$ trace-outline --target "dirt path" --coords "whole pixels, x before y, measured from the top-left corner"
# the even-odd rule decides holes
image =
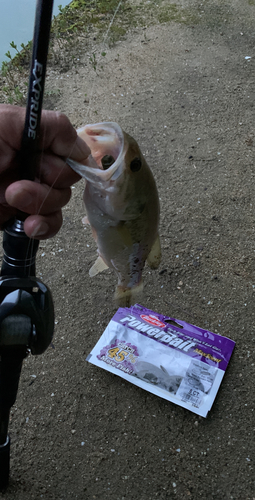
[[[79,54],[79,66],[67,73],[49,72],[48,88],[60,94],[55,107],[67,114],[75,126],[98,121],[116,121],[137,140],[156,178],[161,202],[161,236],[163,255],[159,271],[144,273],[144,294],[140,302],[147,307],[222,334],[236,340],[236,349],[213,408],[206,420],[158,398],[86,362],[86,358],[115,311],[112,299],[116,280],[110,270],[89,280],[88,271],[96,256],[96,248],[88,229],[82,227],[82,182],[74,187],[72,199],[65,211],[63,228],[56,238],[40,245],[37,269],[53,292],[56,311],[56,326],[54,345],[42,357],[26,359],[10,429],[12,440],[11,477],[9,491],[3,496],[6,500],[71,499],[127,500],[214,499],[255,500],[254,390],[255,362],[254,294],[255,290],[254,190],[254,29],[255,1],[248,0],[176,2],[178,6],[192,6],[193,21],[175,22],[134,29],[126,39],[107,51],[97,76],[88,61],[88,54]],[[93,101],[89,96],[93,86]]]

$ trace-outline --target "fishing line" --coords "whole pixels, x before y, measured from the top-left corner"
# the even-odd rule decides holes
[[[40,215],[39,214],[45,202],[48,197],[50,192],[53,188],[57,181],[61,175],[65,166],[64,164],[63,166],[59,172],[55,179],[49,188],[49,190],[46,194],[38,208],[37,207],[36,215]],[[44,160],[44,150],[42,146],[42,151],[40,155],[40,163],[38,180],[41,181],[40,174],[42,170],[42,164]],[[46,133],[46,130],[44,130],[44,137],[42,141],[42,145],[45,141]],[[75,145],[75,141],[73,145],[69,154],[70,155],[71,155]]]
[[[109,23],[108,27],[103,38],[103,40],[101,46],[102,48],[105,47],[107,39],[109,35],[109,32],[111,28],[115,18],[118,12],[123,1],[124,0],[120,0]],[[92,110],[92,106],[90,104],[93,100],[92,96],[95,88],[96,80],[96,76],[94,73],[92,81],[92,86],[90,91],[89,104],[84,118],[88,118]],[[37,212],[36,210],[36,215],[39,215],[42,208],[45,202],[48,197],[51,190],[53,188],[65,167],[65,165],[63,165],[63,166],[58,175],[57,175],[55,180],[50,187],[49,191],[48,192],[38,208]],[[39,166],[39,175],[40,177],[40,172],[42,168],[43,158],[43,148],[42,150]],[[73,145],[74,146],[72,146],[68,155],[68,157],[71,157],[73,150],[75,146],[75,141]],[[100,52],[98,63],[101,61],[102,57],[102,52]],[[46,130],[44,130],[44,137],[46,134]]]
[[[107,30],[103,39],[102,46],[103,47],[105,46],[108,35],[115,18],[120,7],[122,3],[122,0],[121,0],[116,8],[116,9],[110,22]],[[87,115],[86,116],[88,117],[91,111],[90,101],[94,100],[93,99],[92,96],[94,91],[95,83],[95,74],[92,83],[92,85],[90,93],[89,104],[87,111]],[[102,56],[102,51],[99,56],[98,63],[100,63]]]

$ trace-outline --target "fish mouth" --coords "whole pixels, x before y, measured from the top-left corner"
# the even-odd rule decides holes
[[[97,183],[100,181],[105,182],[116,179],[122,172],[124,153],[124,136],[121,128],[116,122],[101,122],[103,123],[85,125],[77,130],[78,135],[84,140],[91,150],[91,154],[83,164],[74,161],[68,158],[66,161],[71,168],[87,180],[91,182]]]

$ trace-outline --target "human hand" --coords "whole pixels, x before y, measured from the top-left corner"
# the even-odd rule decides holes
[[[32,238],[43,239],[49,238],[55,235],[62,225],[62,215],[61,208],[68,203],[71,196],[71,190],[70,186],[79,180],[80,176],[73,171],[65,162],[65,158],[68,157],[78,162],[82,162],[90,155],[90,150],[83,140],[78,137],[75,130],[66,116],[58,112],[48,111],[42,111],[38,153],[41,157],[36,173],[35,181],[19,180],[20,176],[18,160],[18,155],[21,145],[25,119],[25,109],[16,106],[6,105],[0,105],[0,229],[16,213],[17,209],[29,214],[24,223],[24,229],[27,235]]]

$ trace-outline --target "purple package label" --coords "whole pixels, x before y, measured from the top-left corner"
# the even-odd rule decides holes
[[[227,367],[235,345],[235,342],[229,339],[200,328],[178,319],[168,317],[147,309],[140,305],[136,304],[130,308],[119,308],[113,318],[113,320],[135,330],[148,337],[152,338],[156,341],[170,347],[181,351],[193,358],[200,359],[209,365],[216,366],[225,371]]]
[[[164,398],[205,417],[210,409],[213,403],[235,345],[233,341],[177,319],[164,316],[137,304],[129,308],[120,308],[111,320],[103,334],[87,359],[92,363],[116,374],[152,393]]]

